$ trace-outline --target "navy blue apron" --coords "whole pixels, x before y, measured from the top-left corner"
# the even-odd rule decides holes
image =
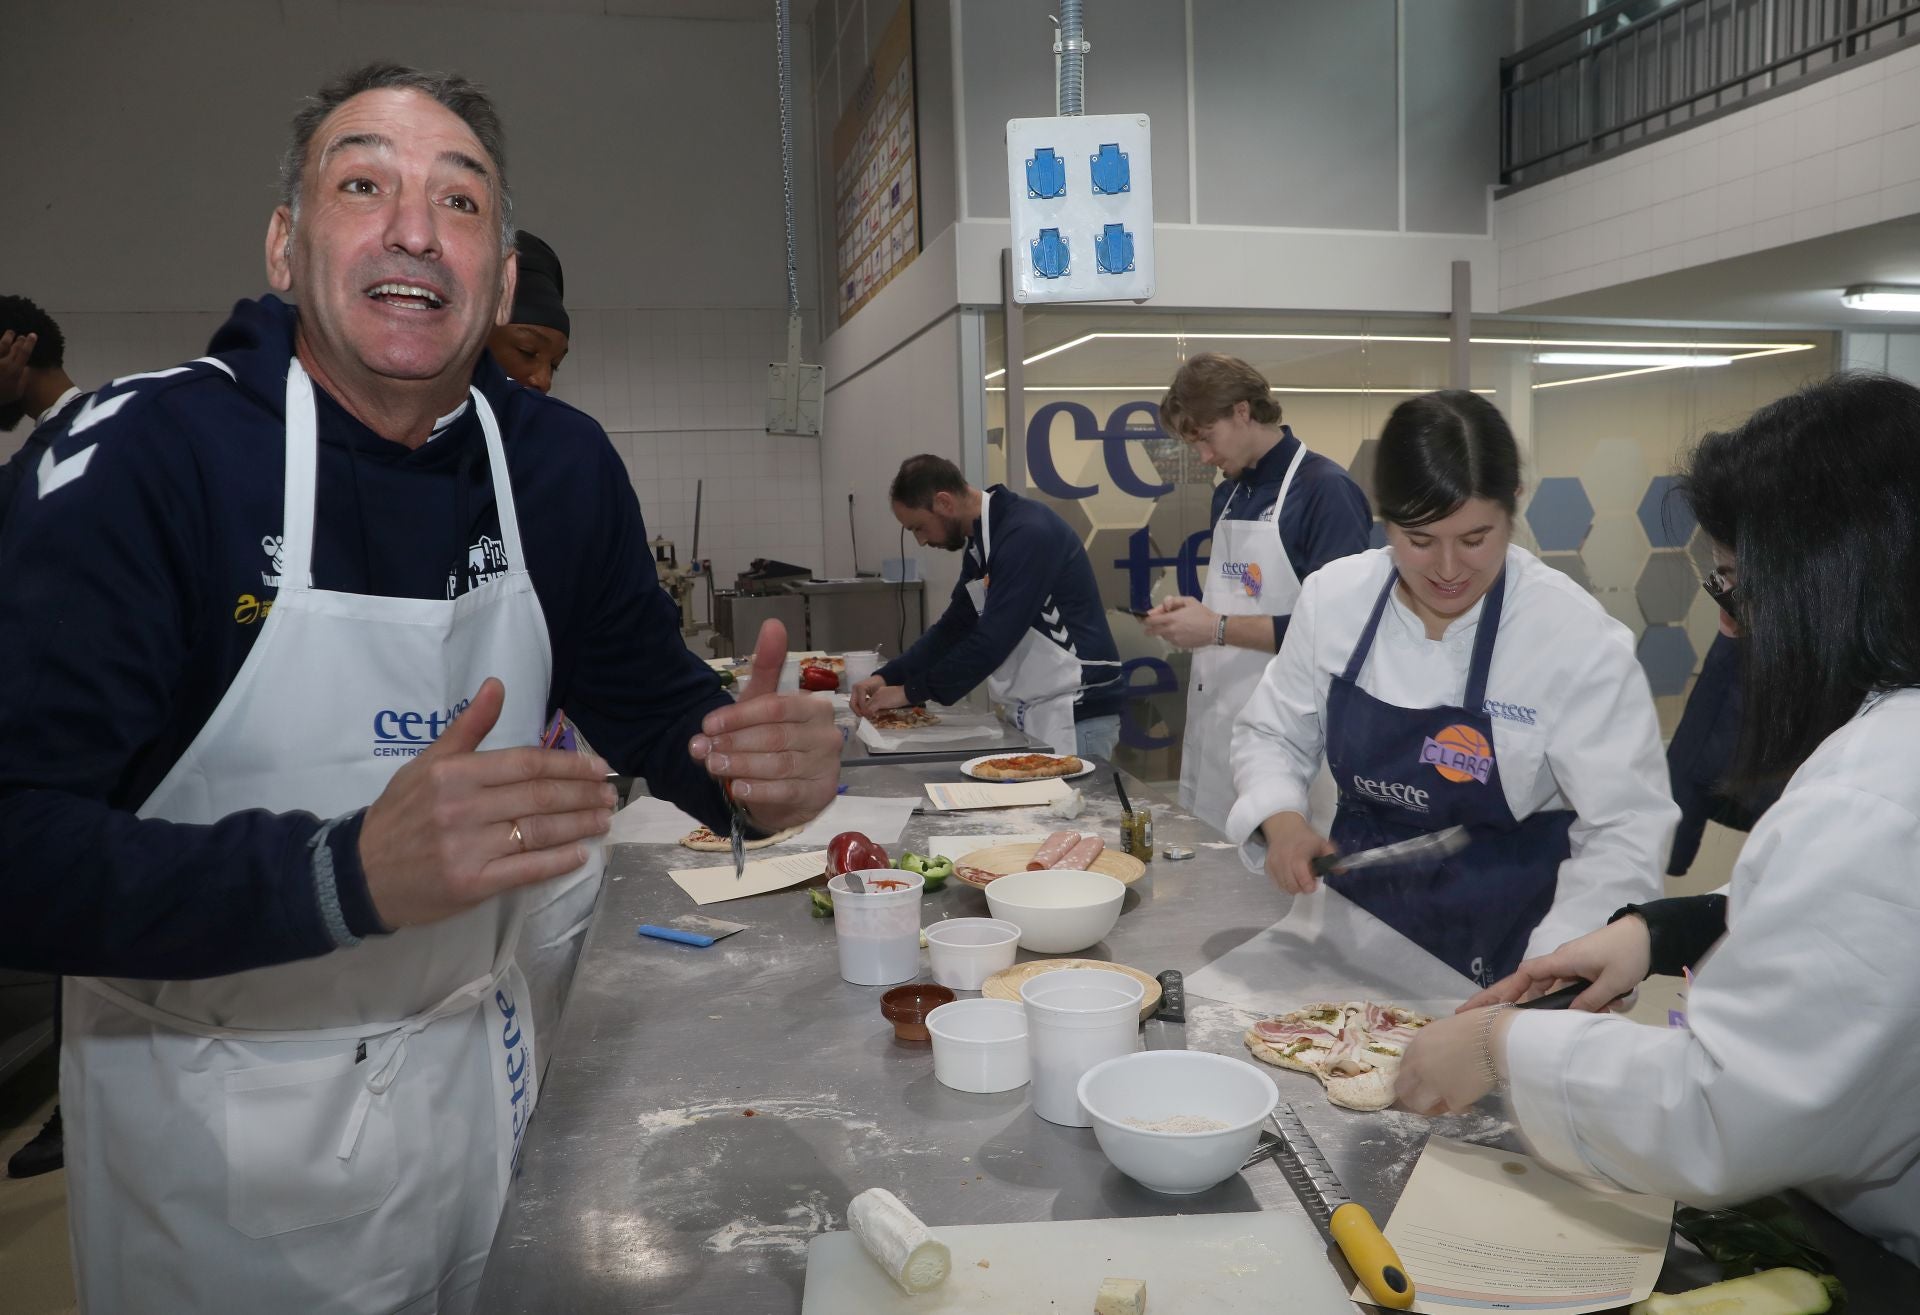
[[[1327,756],[1340,796],[1330,839],[1344,852],[1356,852],[1457,825],[1467,826],[1472,844],[1445,860],[1329,877],[1329,885],[1482,986],[1511,973],[1523,957],[1530,934],[1552,906],[1560,865],[1570,854],[1569,832],[1576,815],[1562,809],[1515,820],[1501,782],[1492,720],[1484,710],[1484,697],[1503,608],[1505,571],[1486,595],[1469,668],[1464,705],[1406,709],[1377,700],[1356,683],[1399,577],[1391,572],[1343,673],[1332,681],[1328,698]]]

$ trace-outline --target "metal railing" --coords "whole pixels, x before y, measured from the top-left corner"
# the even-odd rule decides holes
[[[1920,0],[1618,0],[1501,60],[1501,183],[1511,186],[1541,181],[1612,153],[1853,62],[1873,58],[1920,37]]]

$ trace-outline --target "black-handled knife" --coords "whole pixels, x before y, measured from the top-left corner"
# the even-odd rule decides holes
[[[1399,842],[1350,854],[1325,855],[1311,860],[1310,869],[1317,878],[1332,872],[1342,873],[1419,861],[1437,861],[1460,851],[1470,842],[1465,826],[1454,826]]]
[[[1185,1049],[1185,1034],[1184,983],[1181,971],[1168,969],[1158,974],[1156,978],[1162,989],[1161,998],[1154,1012],[1147,1019],[1142,1031],[1146,1050],[1170,1050]]]
[[[1531,1000],[1515,1003],[1514,1008],[1548,1010],[1569,1008],[1577,997],[1593,984],[1587,979],[1575,979],[1571,984]]]

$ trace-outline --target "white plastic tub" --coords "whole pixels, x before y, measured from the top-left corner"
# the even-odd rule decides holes
[[[1022,929],[1014,923],[990,918],[958,918],[935,923],[925,929],[932,975],[936,982],[953,990],[979,991],[989,976],[1013,966]]]
[[[938,1007],[927,1016],[926,1023],[932,1042],[936,1079],[943,1084],[960,1092],[991,1093],[1012,1090],[1029,1082],[1030,1073],[1025,1008],[1017,1002],[983,998],[955,1001]]]

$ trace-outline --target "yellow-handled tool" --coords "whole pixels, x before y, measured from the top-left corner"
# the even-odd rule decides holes
[[[1284,1104],[1272,1115],[1279,1142],[1275,1158],[1309,1212],[1324,1224],[1375,1303],[1390,1309],[1408,1309],[1415,1303],[1415,1288],[1392,1246],[1366,1210],[1346,1195],[1337,1177],[1292,1107]]]

